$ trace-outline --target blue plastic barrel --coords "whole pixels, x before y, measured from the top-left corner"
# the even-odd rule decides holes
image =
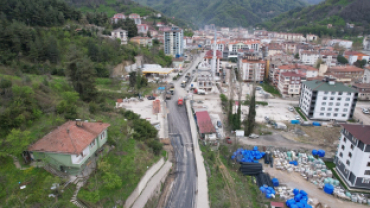
[[[308,195],[304,190],[300,190],[300,194],[302,194],[302,196],[307,196]]]
[[[325,155],[325,150],[318,150],[318,156],[320,157],[324,157]]]
[[[317,150],[313,149],[312,151],[312,155],[315,156],[317,156],[318,152]]]
[[[324,192],[328,194],[333,194],[334,188],[334,186],[328,183],[324,185]]]
[[[275,187],[279,186],[279,182],[277,178],[273,178],[272,181],[272,182],[274,186]]]
[[[320,126],[322,125],[318,122],[313,122],[312,125],[315,126]]]

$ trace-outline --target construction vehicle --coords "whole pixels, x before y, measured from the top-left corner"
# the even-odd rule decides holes
[[[182,106],[183,104],[183,98],[179,97],[177,102],[178,106]]]
[[[186,87],[186,81],[185,80],[181,82],[181,87],[184,88]]]

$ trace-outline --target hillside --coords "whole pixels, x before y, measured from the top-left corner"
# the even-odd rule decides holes
[[[307,5],[305,3],[299,0],[237,0],[233,1],[215,0],[189,0],[185,1],[181,0],[135,0],[136,2],[153,8],[162,12],[171,17],[173,16],[182,19],[187,19],[198,26],[202,27],[206,24],[215,24],[218,26],[226,26],[230,27],[241,26],[249,26],[254,24],[276,16],[283,12],[288,11],[294,8]]]
[[[149,17],[144,21],[149,22],[169,22],[184,28],[188,28],[195,27],[185,20],[181,20],[177,18],[169,18],[162,14],[162,17],[158,18],[153,15],[160,13],[160,12],[156,10],[149,7],[143,6],[137,3],[130,0],[63,0],[70,5],[76,8],[84,13],[105,13],[109,19],[111,17],[116,13],[123,13],[127,14],[136,13],[143,17],[144,15]]]
[[[323,1],[325,0],[302,0],[302,1],[312,5],[318,4]]]
[[[308,33],[314,33],[321,36],[325,35],[337,37],[350,36],[355,36],[370,33],[370,16],[368,13],[370,10],[370,0],[327,0],[317,5],[301,8],[297,8],[283,14],[259,25],[269,30],[282,31],[290,31]],[[353,29],[346,26],[346,23],[350,23],[355,25]],[[328,24],[332,24],[332,28],[327,27]]]

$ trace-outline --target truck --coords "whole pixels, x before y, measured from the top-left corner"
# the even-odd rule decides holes
[[[182,81],[181,86],[183,88],[187,87],[186,86],[186,81],[184,81],[186,80]]]
[[[173,96],[175,88],[173,83],[169,83],[166,88],[166,90],[169,90]]]
[[[187,73],[185,76],[185,78],[190,78],[191,74],[192,73]]]
[[[183,104],[183,98],[179,97],[177,102],[178,106],[182,106]]]

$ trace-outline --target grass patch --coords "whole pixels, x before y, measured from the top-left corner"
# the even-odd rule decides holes
[[[44,183],[45,178],[50,176],[54,177],[49,173],[42,168],[38,168],[32,167],[25,170],[21,170],[17,169],[13,163],[13,159],[9,157],[0,158],[0,178],[2,182],[0,185],[0,203],[5,207],[28,207],[28,205],[36,206],[42,202],[43,207],[51,207],[55,206],[55,198],[49,198],[48,195],[53,193],[49,185]],[[75,190],[75,184],[70,184],[58,198],[58,203],[59,207],[73,207],[73,205],[69,202]],[[20,189],[20,185],[26,185],[26,189]]]
[[[271,94],[276,95],[280,97],[281,95],[277,88],[276,88],[268,83],[267,82],[263,82],[265,83],[261,84],[261,86],[263,89],[265,91]]]
[[[299,107],[295,107],[295,109],[304,121],[307,121],[307,119],[303,113],[302,113],[300,108]]]
[[[268,102],[262,101],[256,101],[256,105],[258,105],[267,106],[268,104]],[[250,100],[246,100],[241,103],[244,105],[249,106],[250,104]]]

